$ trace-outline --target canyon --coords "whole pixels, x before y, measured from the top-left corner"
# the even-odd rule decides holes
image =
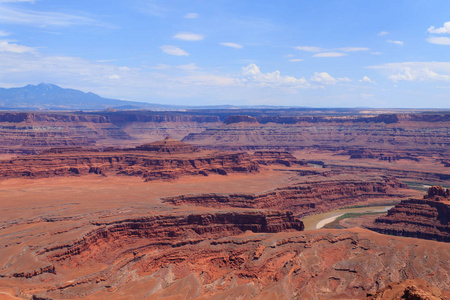
[[[374,231],[392,235],[414,237],[446,242],[450,243],[450,189],[445,190],[442,187],[434,186],[429,188],[428,194],[422,199],[413,199],[403,200],[393,208],[389,210],[386,216],[379,217],[371,224],[366,227]]]
[[[288,109],[207,109],[175,111],[0,112],[0,298],[13,299],[129,299],[131,294],[136,299],[390,299],[414,294],[415,299],[445,299],[450,297],[449,266],[449,188],[450,171],[448,167],[450,115],[446,112],[330,110]],[[387,213],[359,217],[347,228],[306,230],[302,218],[347,207],[364,207],[374,205],[393,205]]]

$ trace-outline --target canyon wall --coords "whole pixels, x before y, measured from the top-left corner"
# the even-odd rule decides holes
[[[298,183],[285,187],[255,195],[251,194],[215,194],[183,195],[175,197],[164,198],[162,201],[174,205],[189,205],[220,208],[232,207],[245,208],[274,209],[293,211],[296,216],[303,217],[312,214],[324,212],[351,205],[369,199],[383,198],[384,199],[397,199],[402,196],[401,192],[397,190],[407,186],[394,179],[390,178],[366,178],[363,180],[323,180],[314,182]]]
[[[387,215],[377,218],[373,223],[366,226],[368,228],[377,232],[393,235],[419,238],[446,242],[450,242],[450,190],[445,191],[442,187],[430,187],[428,194],[424,199],[414,199],[404,200],[393,208],[389,210]]]

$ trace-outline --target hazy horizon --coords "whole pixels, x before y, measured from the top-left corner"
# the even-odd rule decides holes
[[[450,63],[448,54],[450,47],[450,1],[387,1],[363,2],[354,0],[344,1],[282,1],[277,3],[270,1],[198,1],[193,3],[181,1],[152,1],[136,0],[124,2],[93,1],[19,0],[0,0],[0,87],[17,87],[44,82],[87,92],[92,92],[106,98],[163,104],[201,106],[207,105],[329,107],[404,108],[450,108]]]

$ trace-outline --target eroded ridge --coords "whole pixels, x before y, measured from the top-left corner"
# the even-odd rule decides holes
[[[344,206],[351,205],[363,200],[376,198],[395,199],[402,196],[396,189],[407,187],[404,184],[392,178],[372,178],[365,180],[324,180],[315,182],[299,183],[269,191],[261,194],[210,194],[182,195],[174,197],[166,197],[161,201],[175,205],[190,205],[220,208],[230,207],[249,208],[290,210],[300,217],[315,213],[323,212]]]
[[[382,233],[386,234],[419,238],[446,242],[450,242],[450,189],[446,190],[440,186],[431,186],[427,195],[422,199],[414,199],[404,200],[393,208],[389,210],[387,215],[377,218],[373,223],[368,225],[367,228]]]
[[[84,149],[80,147],[62,148],[53,148],[45,151],[40,155],[27,156],[0,161],[0,178],[15,178],[19,177],[34,178],[43,178],[59,176],[78,176],[90,174],[109,175],[124,175],[141,177],[148,181],[158,179],[173,179],[187,175],[202,175],[215,174],[226,175],[230,173],[255,173],[260,171],[261,167],[270,165],[297,166],[307,166],[306,162],[298,159],[288,152],[280,151],[258,151],[252,154],[244,152],[232,152],[202,151],[195,147],[167,137],[162,141],[146,144],[133,148],[123,149],[107,148],[102,151],[95,149]]]

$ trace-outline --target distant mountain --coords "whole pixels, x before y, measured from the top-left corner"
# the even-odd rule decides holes
[[[104,98],[96,94],[90,92],[86,93],[78,90],[62,88],[57,85],[42,83],[37,85],[29,85],[18,88],[0,88],[0,109],[34,109],[65,110],[100,110],[109,108],[122,109],[177,109],[168,105],[163,105]]]

